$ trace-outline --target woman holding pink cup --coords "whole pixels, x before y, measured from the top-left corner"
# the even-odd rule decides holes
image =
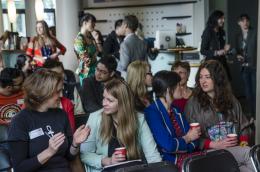
[[[186,105],[185,110],[189,122],[199,123],[201,128],[200,149],[208,150],[209,149],[224,149],[233,154],[239,165],[241,172],[254,171],[249,155],[250,148],[246,146],[248,144],[249,132],[248,128],[244,127],[249,123],[243,114],[240,104],[233,94],[225,71],[222,65],[218,61],[212,60],[208,60],[201,65],[196,76],[196,86],[193,91],[193,95]]]
[[[106,83],[103,95],[103,109],[90,114],[87,124],[91,129],[91,133],[88,139],[81,145],[81,160],[86,166],[88,172],[100,172],[104,166],[117,165],[117,164],[124,161],[141,159],[145,160],[149,163],[155,162],[159,162],[162,160],[151,132],[144,118],[143,114],[139,113],[135,110],[134,97],[129,87],[125,81],[121,79],[114,79]]]

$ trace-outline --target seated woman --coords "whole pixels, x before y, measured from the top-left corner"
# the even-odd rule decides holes
[[[36,22],[36,28],[37,36],[32,38],[29,43],[26,52],[27,55],[31,56],[36,63],[37,66],[41,67],[44,63],[46,59],[54,59],[59,60],[58,57],[60,55],[64,55],[66,51],[66,48],[54,37],[50,35],[49,30],[47,23],[43,20]],[[58,51],[57,52],[57,47],[60,50]]]
[[[188,78],[189,80],[190,70],[190,66],[188,62],[177,61],[176,60],[172,66],[171,71],[178,73],[181,79],[180,84],[181,98],[179,99],[175,99],[173,102],[173,103],[176,107],[180,108],[181,112],[183,112],[186,104],[188,100],[192,94],[192,90],[187,86]]]
[[[135,100],[135,105],[136,109],[140,112],[143,112],[146,107],[149,106],[152,98],[152,94],[149,95],[148,88],[149,87],[151,87],[152,81],[152,75],[151,71],[150,66],[147,62],[138,60],[133,62],[128,66],[127,71],[127,75],[126,79],[128,84],[133,92]]]
[[[39,172],[44,171],[69,172],[70,170],[68,161],[73,159],[78,154],[80,145],[88,136],[90,132],[89,128],[83,125],[78,128],[72,136],[72,134],[69,122],[66,113],[58,108],[60,95],[62,91],[63,81],[63,77],[55,72],[50,71],[46,69],[39,69],[28,77],[23,84],[25,95],[25,109],[23,110],[13,118],[9,129],[8,140],[9,140],[10,152],[13,162],[14,171],[37,171]]]
[[[19,69],[19,70],[23,71],[23,72],[26,77],[30,75],[32,72],[31,57],[23,54],[21,54],[17,56],[16,65],[15,63],[15,68]]]
[[[241,106],[237,99],[233,96],[229,82],[224,68],[218,61],[210,60],[203,63],[200,67],[196,76],[196,86],[193,92],[193,95],[187,103],[185,109],[188,121],[200,123],[202,135],[200,138],[200,149],[225,149],[229,151],[233,154],[240,166],[240,171],[254,171],[250,161],[248,153],[249,153],[249,147],[245,146],[248,140],[248,130],[243,128],[247,125],[247,121],[242,111]],[[236,133],[239,137],[227,137],[228,134]]]
[[[101,171],[102,167],[118,163],[126,160],[145,159],[149,163],[162,161],[159,152],[157,151],[157,147],[150,130],[144,118],[143,114],[137,113],[134,106],[134,99],[131,91],[126,82],[120,79],[113,79],[106,83],[103,95],[103,109],[102,109],[91,114],[87,123],[91,129],[91,133],[87,140],[81,145],[81,160],[86,166],[88,172]],[[126,156],[115,151],[115,149],[120,147],[125,147],[127,152]]]
[[[179,83],[181,80],[178,74],[174,72],[166,71],[161,71],[156,73],[153,79],[152,85],[156,98],[154,102],[150,106],[145,109],[145,116],[148,124],[153,134],[155,140],[159,148],[160,153],[162,154],[163,160],[174,162],[180,168],[182,164],[183,159],[186,157],[196,149],[198,145],[198,139],[200,135],[200,127],[190,129],[189,124],[185,118],[180,112],[172,103],[174,99],[182,97],[181,96],[179,91],[180,87]]]

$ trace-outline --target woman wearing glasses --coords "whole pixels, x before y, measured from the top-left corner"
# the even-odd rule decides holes
[[[135,106],[138,111],[143,112],[143,111],[145,108],[145,107],[149,106],[152,100],[152,96],[151,92],[148,92],[148,88],[151,87],[152,81],[152,77],[151,68],[149,64],[147,62],[138,60],[133,62],[128,66],[127,71],[127,75],[126,80],[130,87],[133,92],[135,99]]]

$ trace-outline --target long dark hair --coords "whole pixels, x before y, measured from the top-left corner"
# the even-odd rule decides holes
[[[207,27],[212,28],[212,29],[218,26],[218,19],[219,19],[224,16],[224,13],[223,12],[219,10],[215,10],[210,16],[208,19],[207,23]]]
[[[220,112],[221,112],[226,115],[228,115],[228,111],[233,108],[233,96],[228,78],[225,70],[222,65],[222,64],[215,60],[209,60],[205,62],[200,66],[196,76],[196,83],[195,88],[193,92],[194,97],[197,98],[200,105],[204,110],[210,107],[215,108]],[[207,93],[202,90],[200,83],[200,73],[202,69],[207,69],[209,72],[212,80],[213,80],[215,96],[214,95],[213,101],[207,94]]]
[[[165,97],[168,88],[171,92],[175,92],[174,91],[177,85],[181,80],[180,76],[175,72],[171,71],[162,70],[162,71],[157,72],[153,78],[152,84],[153,90],[154,93],[157,98],[161,97]]]

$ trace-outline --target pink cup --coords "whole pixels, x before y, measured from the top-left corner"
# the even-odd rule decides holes
[[[116,152],[118,153],[126,156],[127,152],[125,147],[119,147],[121,148],[116,148],[115,151]]]
[[[229,138],[237,138],[237,134],[233,133],[229,134],[226,136]]]
[[[200,125],[199,123],[198,123],[190,123],[190,128],[193,129],[201,126]]]

